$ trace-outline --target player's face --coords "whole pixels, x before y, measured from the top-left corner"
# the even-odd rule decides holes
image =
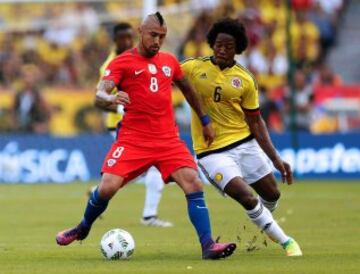
[[[143,47],[146,52],[147,52],[149,56],[153,56],[157,54],[161,47],[163,43],[166,36],[167,30],[166,26],[161,26],[158,24],[150,24],[152,25],[146,27],[141,30],[141,38]]]
[[[232,64],[234,60],[234,58],[236,51],[236,42],[233,36],[223,33],[219,33],[215,41],[213,48],[216,63],[221,67],[222,66],[226,66]]]
[[[134,33],[132,29],[127,29],[125,30],[121,30],[115,33],[114,41],[116,46],[116,52],[119,54],[133,47],[134,41]]]

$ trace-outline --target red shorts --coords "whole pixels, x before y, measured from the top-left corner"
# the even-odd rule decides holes
[[[171,178],[171,174],[178,169],[184,167],[189,167],[197,170],[197,166],[191,154],[183,141],[176,137],[163,141],[147,142],[147,146],[135,141],[125,140],[124,139],[114,142],[104,161],[102,169],[102,173],[108,173],[120,176],[124,178],[126,183],[137,177],[146,171],[152,166],[155,166],[160,172],[165,183],[167,183]]]

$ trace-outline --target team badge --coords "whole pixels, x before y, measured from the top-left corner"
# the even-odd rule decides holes
[[[201,79],[207,79],[207,75],[205,72],[203,73],[198,77]]]
[[[107,165],[110,167],[112,167],[114,164],[115,166],[116,160],[114,159],[110,159],[107,161]]]
[[[232,79],[231,82],[232,86],[235,88],[240,88],[242,84],[241,78],[240,80],[238,77],[236,77]]]
[[[216,183],[220,183],[223,179],[223,174],[219,172],[215,174],[214,179]]]
[[[162,71],[166,77],[170,77],[171,75],[171,68],[170,67],[165,65],[165,66],[162,67]]]
[[[104,75],[105,77],[110,75],[111,73],[112,72],[108,69],[106,69],[104,73]]]
[[[148,64],[148,68],[150,73],[152,74],[156,74],[157,73],[157,69],[155,65],[153,64]]]

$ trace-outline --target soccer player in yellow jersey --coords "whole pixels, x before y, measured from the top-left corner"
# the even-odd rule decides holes
[[[165,220],[159,219],[157,215],[158,207],[161,197],[164,184],[159,171],[155,167],[151,167],[147,172],[144,178],[146,189],[146,194],[143,215],[140,221],[144,226],[169,227],[174,225],[170,222]],[[108,65],[116,56],[133,47],[134,41],[134,32],[132,26],[129,24],[124,22],[116,25],[113,30],[113,39],[115,46],[100,69],[100,78],[101,80]],[[106,119],[106,125],[108,130],[115,140],[116,139],[117,131],[121,127],[121,123],[123,112],[122,106],[114,104],[104,106],[101,101],[97,100],[95,103],[98,107],[107,112]],[[118,90],[114,89],[113,93],[116,94]]]
[[[293,179],[290,166],[280,158],[271,141],[265,124],[260,115],[258,93],[256,81],[250,72],[235,62],[235,54],[240,54],[247,48],[247,39],[245,30],[242,24],[235,20],[229,19],[222,19],[214,24],[207,35],[208,42],[213,51],[213,56],[186,60],[181,67],[201,98],[206,111],[209,116],[201,119],[211,119],[217,137],[209,147],[202,137],[201,121],[193,114],[191,123],[192,135],[194,149],[197,155],[199,165],[212,184],[242,205],[250,219],[273,240],[282,245],[288,256],[301,256],[302,252],[298,244],[284,232],[274,219],[271,212],[275,209],[280,195],[272,170],[267,161],[265,154],[270,158],[276,169],[280,171],[283,181],[291,184]],[[252,192],[249,185],[258,193],[259,199]]]

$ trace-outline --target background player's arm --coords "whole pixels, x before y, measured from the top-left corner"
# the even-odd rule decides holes
[[[101,80],[98,85],[97,88],[96,94],[95,105],[102,109],[113,111],[113,108],[115,113],[117,109],[117,105],[125,105],[131,102],[130,101],[128,94],[124,92],[120,91],[115,94],[111,94],[112,91],[115,87],[115,83],[111,80]]]
[[[200,118],[206,115],[202,108],[201,104],[196,92],[194,90],[184,76],[181,80],[175,80],[174,82],[179,88],[183,94],[187,101],[195,112],[199,118]],[[211,123],[208,124],[204,126],[203,127],[203,133],[205,141],[207,141],[208,146],[210,146],[213,141],[215,137],[215,133],[211,125]]]
[[[262,118],[260,113],[245,112],[245,117],[250,129],[251,133],[252,133],[262,149],[271,160],[276,168],[279,170],[282,176],[283,182],[288,182],[286,183],[291,184],[293,179],[292,177],[292,173],[290,165],[282,160],[278,154],[272,142],[270,137],[265,123]]]

